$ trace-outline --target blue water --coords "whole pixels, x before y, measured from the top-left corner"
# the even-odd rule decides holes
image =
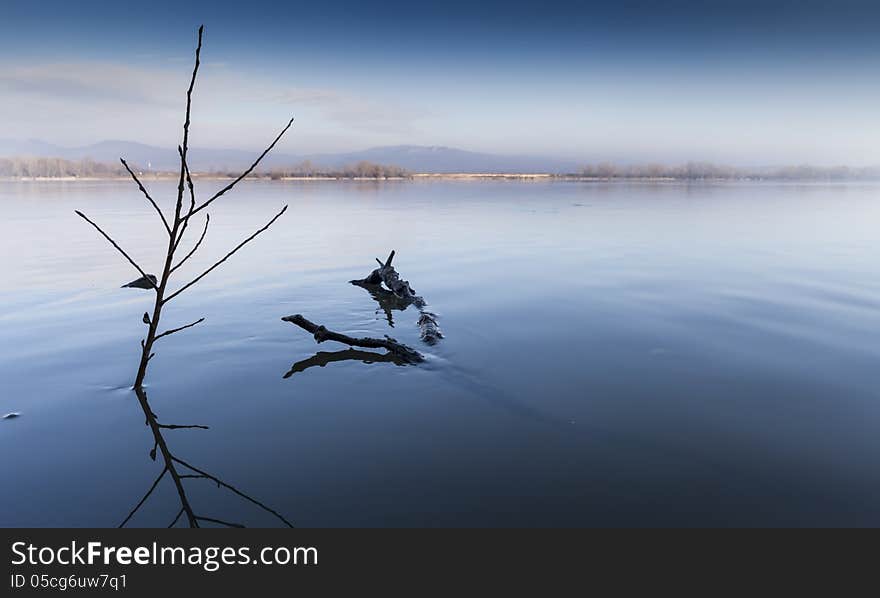
[[[173,453],[270,506],[298,526],[409,526],[880,525],[880,186],[868,184],[611,184],[568,182],[266,182],[249,182],[218,202],[206,243],[180,273],[185,283],[289,202],[290,208],[276,225],[167,307],[162,321],[171,328],[205,316],[204,324],[159,341],[146,384],[151,408],[166,423],[209,425],[209,430],[167,430],[164,437]],[[22,414],[0,422],[4,480],[0,496],[0,526],[116,526],[123,520],[163,468],[148,456],[154,442],[132,390],[150,292],[118,288],[138,275],[72,210],[81,209],[107,229],[150,271],[157,271],[164,249],[159,220],[127,182],[0,182],[2,279],[0,283],[0,413]],[[294,362],[347,347],[315,340],[280,317],[296,313],[352,336],[393,336],[428,355],[419,367],[343,360],[283,377]],[[416,308],[392,312],[394,328],[370,294],[346,281],[364,276],[393,248],[396,267],[436,312],[446,338],[432,348],[419,341]],[[271,515],[207,480],[187,480],[189,499],[198,513],[251,526],[278,525]],[[131,526],[166,526],[179,510],[179,498],[166,478],[131,521]],[[155,194],[171,200],[174,182],[151,181]],[[207,192],[222,182],[196,181]]]

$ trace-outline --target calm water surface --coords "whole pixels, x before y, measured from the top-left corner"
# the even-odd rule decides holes
[[[184,283],[289,202],[291,208],[273,228],[167,307],[163,321],[170,328],[204,316],[206,323],[158,342],[146,388],[154,411],[167,423],[209,425],[209,430],[168,430],[165,437],[173,453],[261,500],[300,526],[847,525],[880,525],[880,186],[861,184],[635,184],[475,182],[302,183],[251,182],[218,203],[206,243],[181,273]],[[157,271],[164,248],[159,221],[134,187],[119,182],[1,183],[0,413],[21,412],[21,417],[0,421],[4,477],[0,498],[0,526],[116,526],[143,495],[163,466],[149,458],[152,436],[131,390],[151,292],[117,288],[137,275],[73,210],[80,209],[102,224],[150,271]],[[340,360],[283,377],[295,362],[346,346],[322,344],[279,318],[296,312],[349,335],[394,336],[430,357],[422,367]],[[391,312],[393,324],[367,292],[346,282],[366,275],[393,248],[397,268],[438,314],[446,339],[432,348],[419,344],[416,308]],[[208,481],[189,480],[190,498],[197,512],[254,526],[278,524],[270,515]],[[140,526],[166,526],[180,508],[171,484],[165,479],[131,523]],[[174,183],[152,182],[157,195],[173,198]]]

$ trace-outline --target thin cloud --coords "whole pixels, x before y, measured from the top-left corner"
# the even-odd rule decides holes
[[[87,144],[110,138],[125,138],[150,143],[162,143],[176,135],[183,97],[190,71],[181,67],[132,65],[106,61],[72,61],[25,64],[0,62],[0,127],[8,138],[39,138],[59,144]],[[291,112],[308,118],[299,127],[306,134],[330,134],[343,130],[363,144],[382,143],[418,137],[416,123],[425,113],[397,102],[389,102],[366,94],[331,88],[288,86],[282,80],[239,72],[223,63],[206,63],[196,91],[201,120],[196,134],[205,142],[225,144],[232,133],[242,130],[243,134],[232,135],[243,145],[259,145],[263,138],[248,138],[270,114]]]
[[[167,105],[174,101],[171,96],[163,91],[177,80],[159,71],[148,71],[110,63],[84,63],[52,63],[46,64],[3,66],[0,70],[0,89],[5,93],[69,101],[90,101],[140,103]]]
[[[343,100],[343,96],[337,91],[328,89],[310,88],[297,88],[286,90],[273,96],[273,100],[284,104],[325,106],[335,104]]]
[[[415,130],[415,121],[426,113],[393,103],[391,103],[331,89],[311,88],[297,88],[286,90],[273,96],[274,101],[295,106],[317,107],[326,119],[337,124],[356,129],[386,133],[409,133]]]

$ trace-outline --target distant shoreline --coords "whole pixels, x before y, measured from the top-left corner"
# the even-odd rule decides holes
[[[853,177],[845,178],[815,177],[792,178],[767,176],[739,177],[711,177],[689,178],[662,176],[653,177],[623,176],[606,177],[569,174],[535,173],[416,173],[405,176],[373,177],[349,176],[295,176],[273,177],[266,175],[249,175],[248,180],[266,182],[345,182],[446,181],[502,180],[528,182],[555,181],[609,183],[633,183],[637,182],[654,183],[744,182],[880,182],[880,177]],[[26,177],[0,176],[0,182],[71,182],[132,181],[129,176],[98,176]],[[166,174],[140,174],[142,181],[177,181],[178,174],[168,173]],[[216,174],[201,174],[193,173],[193,180],[218,181],[231,180],[235,177]]]

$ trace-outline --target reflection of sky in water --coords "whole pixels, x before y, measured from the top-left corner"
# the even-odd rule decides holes
[[[876,278],[878,187],[867,185],[626,185],[478,182],[361,184],[349,183],[249,183],[213,214],[209,238],[186,272],[194,275],[288,202],[292,207],[277,225],[165,310],[167,327],[206,317],[204,325],[159,342],[148,381],[152,407],[165,421],[210,424],[211,430],[169,430],[165,436],[174,452],[277,508],[299,525],[879,524],[880,442],[876,436],[880,286]],[[146,455],[153,444],[134,396],[124,389],[133,380],[149,292],[117,289],[135,274],[72,210],[83,209],[143,263],[156,263],[163,248],[150,237],[162,225],[127,183],[0,184],[6,218],[0,222],[0,253],[6,257],[0,292],[0,412],[21,411],[21,418],[0,422],[0,448],[7,457],[1,525],[116,525],[146,490],[160,468]],[[281,378],[293,362],[344,346],[321,344],[279,318],[295,312],[350,334],[394,337],[419,347],[415,310],[394,311],[394,331],[368,293],[345,282],[365,275],[394,247],[398,269],[438,312],[446,339],[427,351],[430,362],[418,368],[344,361]],[[275,525],[273,519],[206,483],[194,483],[190,499],[212,513],[254,525]],[[134,524],[166,525],[177,509],[170,483],[159,488]],[[173,198],[174,183],[153,183],[157,193]]]

